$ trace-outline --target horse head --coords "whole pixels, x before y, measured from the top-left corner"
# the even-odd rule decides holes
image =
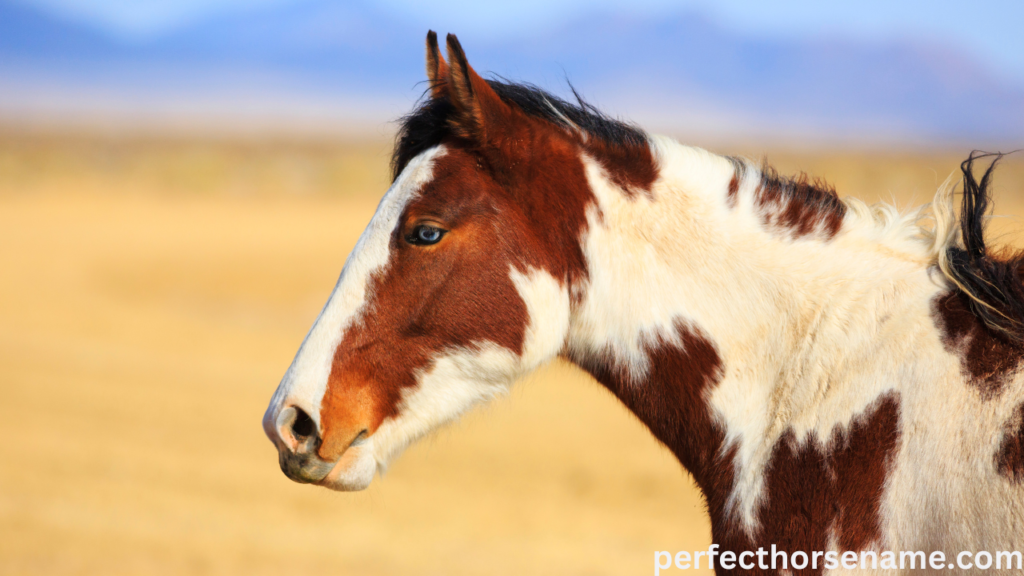
[[[433,31],[427,41],[428,97],[402,126],[393,159],[394,180],[345,265],[336,286],[275,393],[262,422],[266,433],[278,448],[281,467],[290,478],[339,490],[360,490],[409,443],[474,406],[506,391],[512,381],[559,354],[568,331],[571,289],[587,274],[579,240],[590,196],[580,156],[584,136],[511,102],[497,91],[515,90],[515,86],[482,79],[469,64],[456,36],[447,37],[448,63],[441,55]],[[558,110],[551,102],[531,102],[555,118]]]

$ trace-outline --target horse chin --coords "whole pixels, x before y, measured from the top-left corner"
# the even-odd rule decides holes
[[[377,469],[376,460],[373,453],[372,444],[369,443],[350,447],[337,462],[332,469],[317,485],[333,490],[347,492],[364,490],[369,486],[373,479]]]

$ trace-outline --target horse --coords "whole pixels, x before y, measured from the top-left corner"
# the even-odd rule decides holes
[[[478,75],[455,35],[448,35],[446,60],[432,31],[427,35],[428,92],[401,124],[392,158],[393,181],[344,266],[336,285],[273,396],[262,423],[287,477],[339,491],[361,490],[413,441],[509,389],[513,382],[557,357],[578,365],[614,394],[687,469],[704,495],[715,545],[708,558],[719,574],[838,573],[848,569],[847,555],[884,554],[878,573],[901,574],[906,568],[884,563],[887,550],[946,554],[949,574],[970,572],[953,553],[1020,550],[1024,541],[1024,378],[1020,369],[1024,340],[1024,256],[989,250],[983,233],[996,157],[978,181],[973,165],[984,156],[973,152],[962,165],[962,205],[957,215],[954,184],[940,186],[929,212],[840,198],[830,186],[806,177],[784,178],[766,166],[684,145],[608,117],[580,98],[569,103],[533,86]],[[773,545],[782,550],[844,555],[842,565],[771,565],[752,554]],[[751,553],[730,569],[726,553]],[[998,568],[1009,571],[1009,551]]]

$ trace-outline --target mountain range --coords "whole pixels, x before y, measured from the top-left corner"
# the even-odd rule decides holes
[[[681,11],[657,16],[639,16],[610,12],[585,13],[566,23],[515,36],[490,37],[472,30],[457,31],[475,69],[537,84],[564,97],[570,95],[567,80],[602,108],[660,130],[754,137],[811,137],[838,140],[884,140],[1003,145],[1024,144],[1024,86],[989,71],[982,62],[949,46],[919,41],[867,42],[813,34],[789,39],[754,37],[738,33],[698,13]],[[378,126],[404,113],[424,91],[423,41],[428,23],[412,22],[363,2],[313,0],[217,16],[145,40],[127,40],[12,0],[0,0],[0,116],[44,118],[96,114],[144,122],[168,116],[183,124],[196,119],[323,125],[334,128]]]

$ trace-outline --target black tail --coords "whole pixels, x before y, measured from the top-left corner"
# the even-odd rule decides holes
[[[991,329],[1014,343],[1024,344],[1024,283],[1022,279],[1022,266],[1024,262],[1024,253],[1019,252],[1006,258],[996,258],[989,254],[985,241],[985,221],[990,203],[989,186],[995,167],[1004,155],[1000,153],[982,153],[975,151],[960,165],[963,175],[963,189],[962,210],[960,216],[962,247],[950,247],[947,252],[949,271],[952,278],[968,296],[973,313]],[[973,168],[976,159],[995,157],[982,176],[980,182],[974,177]]]

